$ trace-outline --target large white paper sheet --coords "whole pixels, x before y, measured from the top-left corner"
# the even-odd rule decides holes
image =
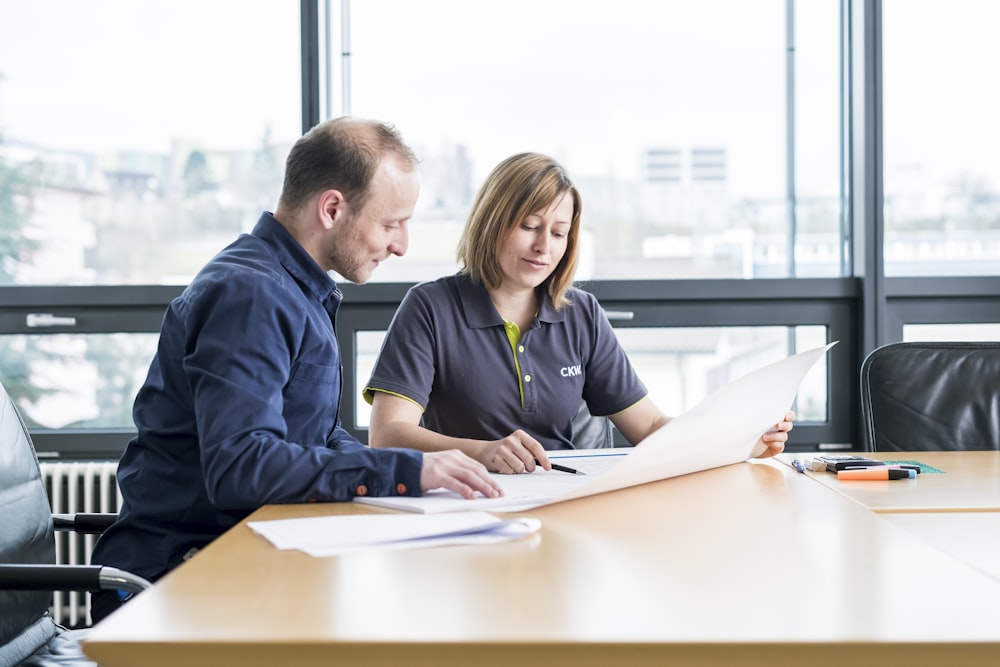
[[[354,501],[408,511],[429,513],[469,510],[523,510],[610,491],[744,461],[759,453],[755,451],[760,435],[781,420],[790,407],[804,377],[836,342],[791,356],[758,369],[730,383],[646,438],[612,466],[598,473],[582,476],[542,471],[524,475],[494,475],[505,491],[505,497],[495,499],[477,498],[469,500],[443,490],[432,491],[421,497],[358,498]],[[573,467],[588,471],[574,460]]]

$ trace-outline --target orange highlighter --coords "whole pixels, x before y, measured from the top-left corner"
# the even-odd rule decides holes
[[[875,467],[841,470],[837,472],[838,480],[883,480],[912,479],[916,478],[917,473],[913,470],[896,468],[891,468],[884,466],[875,466]]]

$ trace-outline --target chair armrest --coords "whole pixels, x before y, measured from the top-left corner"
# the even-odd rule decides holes
[[[122,590],[138,592],[150,587],[151,583],[136,575],[115,568],[104,566],[0,564],[0,590],[94,591],[107,590]]]
[[[78,513],[76,514],[53,514],[53,526],[54,530],[90,534],[100,534],[112,525],[117,518],[117,513]]]

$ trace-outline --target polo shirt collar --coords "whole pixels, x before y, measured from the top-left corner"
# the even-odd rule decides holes
[[[281,223],[274,218],[272,213],[265,211],[261,215],[251,234],[259,238],[274,251],[280,263],[291,276],[301,284],[319,301],[325,304],[331,299],[338,304],[342,301],[343,296],[336,283],[328,273],[323,270]]]
[[[456,277],[457,289],[468,324],[472,328],[484,328],[504,325],[504,321],[493,305],[488,292],[483,284],[475,283],[466,273],[458,273]],[[541,305],[538,317],[539,321],[551,323],[564,321],[565,313],[554,308],[550,297],[542,285],[538,290],[541,296]]]

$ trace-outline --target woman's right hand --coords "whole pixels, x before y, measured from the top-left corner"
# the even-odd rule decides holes
[[[518,474],[526,472],[533,472],[537,464],[547,471],[551,468],[546,452],[539,442],[523,430],[519,429],[502,439],[488,442],[477,457],[490,471],[506,474]]]

